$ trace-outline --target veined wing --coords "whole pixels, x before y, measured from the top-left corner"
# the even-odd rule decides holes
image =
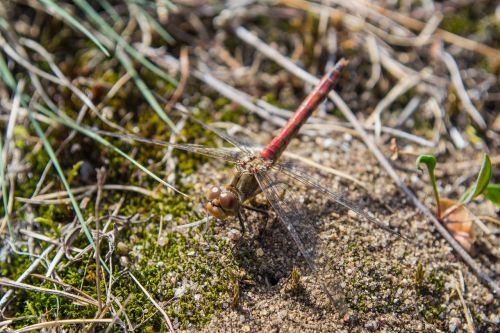
[[[272,167],[279,170],[291,178],[304,184],[305,185],[326,195],[335,202],[356,213],[360,217],[364,218],[370,222],[385,230],[398,236],[404,238],[400,233],[394,230],[376,218],[369,215],[363,211],[363,209],[356,204],[350,201],[341,195],[327,188],[322,186],[312,178],[310,174],[308,174],[299,167],[291,163],[277,163]]]
[[[286,186],[281,182],[279,182],[273,171],[268,172],[258,173],[255,175],[260,187],[271,205],[284,225],[311,269],[316,270],[314,263],[298,234],[293,224],[304,219],[304,214],[299,208],[296,201],[292,198],[291,193],[287,193],[281,197],[280,191],[286,191]]]
[[[130,134],[121,134],[100,130],[93,130],[98,133],[106,136],[146,143],[153,144],[170,147],[177,149],[200,154],[231,163],[235,163],[243,157],[243,152],[236,149],[226,148],[217,148],[207,147],[202,145],[192,144],[178,144],[156,139],[149,139],[134,135]]]
[[[299,206],[298,201],[293,194],[288,191],[282,198],[279,193],[287,190],[287,185],[279,180],[275,171],[269,170],[270,171],[255,174],[256,179],[264,194],[278,216],[279,219],[283,224],[299,250],[299,251],[312,271],[317,272],[313,259],[305,247],[293,223],[305,221],[305,215]],[[320,282],[322,288],[333,305],[339,308],[343,307],[343,293],[337,290],[334,298],[324,284]]]
[[[198,124],[204,128],[212,132],[218,136],[231,144],[243,152],[250,153],[247,147],[236,139],[229,135],[193,117],[185,106],[179,103],[175,103],[175,109],[186,116],[192,121]],[[156,93],[155,94],[164,104],[169,102],[162,96]]]
[[[250,153],[248,147],[233,137],[223,132],[216,128],[197,119],[190,114],[186,107],[179,103],[175,105],[176,110],[187,116],[190,120],[198,124],[204,128],[212,132],[221,138],[230,143],[237,148],[242,151],[246,153]]]

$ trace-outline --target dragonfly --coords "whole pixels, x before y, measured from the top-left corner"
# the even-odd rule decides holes
[[[303,125],[315,110],[325,99],[334,86],[343,69],[349,62],[342,58],[333,68],[326,73],[317,85],[307,96],[278,134],[269,144],[259,151],[241,143],[236,139],[205,123],[191,117],[191,119],[220,137],[236,148],[214,148],[196,144],[190,144],[172,143],[160,140],[145,138],[133,135],[114,133],[98,130],[99,134],[142,142],[162,145],[215,158],[235,165],[235,173],[230,183],[225,186],[215,185],[208,191],[204,207],[208,213],[217,219],[222,220],[232,217],[237,217],[244,233],[244,220],[241,213],[242,209],[248,207],[244,203],[262,192],[272,208],[294,242],[306,263],[313,272],[317,271],[313,258],[304,244],[295,226],[301,221],[305,221],[306,217],[298,199],[291,193],[283,194],[289,189],[286,183],[280,181],[282,174],[312,189],[383,229],[392,233],[399,234],[373,216],[368,215],[357,205],[336,192],[321,185],[306,171],[293,163],[279,161],[282,154]],[[331,294],[326,286],[322,284],[322,288],[332,303],[338,303]]]

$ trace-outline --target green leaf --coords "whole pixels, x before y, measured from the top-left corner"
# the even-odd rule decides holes
[[[421,155],[417,158],[416,163],[416,168],[421,171],[423,171],[421,167],[422,162],[423,163],[427,166],[431,182],[433,189],[435,199],[437,208],[437,215],[439,218],[441,214],[440,209],[440,201],[439,194],[435,177],[434,170],[437,163],[435,157],[431,155]]]
[[[416,163],[416,167],[419,171],[423,171],[420,165],[423,163],[426,164],[429,171],[430,172],[434,173],[434,170],[437,163],[435,157],[431,155],[421,155],[417,158]]]
[[[485,191],[488,185],[491,178],[491,162],[489,156],[485,153],[483,160],[481,168],[477,179],[473,186],[466,191],[460,200],[463,205],[468,203],[481,194]]]
[[[487,187],[485,192],[484,193],[486,198],[495,204],[495,205],[500,207],[500,184],[489,184]]]

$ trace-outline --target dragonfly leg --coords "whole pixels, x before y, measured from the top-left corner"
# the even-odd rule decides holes
[[[239,210],[237,216],[238,218],[242,234],[244,234],[246,230],[243,217],[240,211]]]
[[[269,211],[267,210],[262,209],[254,207],[247,205],[242,205],[243,208],[257,212],[267,216],[269,215]]]
[[[270,215],[268,214],[265,219],[263,225],[263,227],[259,230],[258,237],[259,241],[261,244],[264,243],[265,240],[267,235],[268,230],[273,223],[276,218],[273,218],[271,224],[270,221]]]

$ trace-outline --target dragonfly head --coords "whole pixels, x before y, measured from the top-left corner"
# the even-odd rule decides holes
[[[228,216],[232,215],[236,215],[238,213],[240,204],[238,196],[235,192],[227,189],[222,189],[217,186],[213,186],[210,190],[207,195],[208,202],[205,206],[205,208],[210,214],[219,219],[223,219]]]

